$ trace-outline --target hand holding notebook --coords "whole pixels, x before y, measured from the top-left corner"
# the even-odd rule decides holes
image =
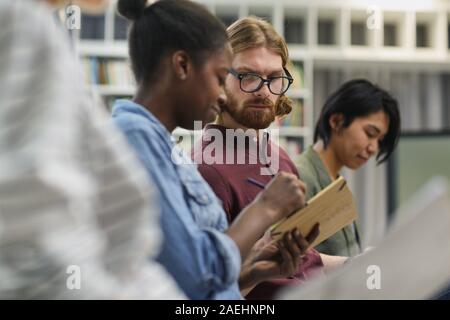
[[[276,226],[272,228],[271,233],[272,238],[276,240],[280,239],[285,232],[297,228],[303,234],[307,234],[317,222],[320,226],[320,234],[312,244],[312,248],[316,246],[333,235],[340,230],[354,221],[358,216],[355,203],[352,194],[347,185],[346,180],[342,177],[340,177],[308,201],[305,207],[279,222]]]

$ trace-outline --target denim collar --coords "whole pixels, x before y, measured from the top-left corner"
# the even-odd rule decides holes
[[[171,143],[175,143],[176,140],[161,122],[147,109],[145,107],[130,100],[124,99],[118,99],[114,104],[112,111],[112,116],[114,117],[119,115],[122,113],[133,113],[141,116],[145,118],[153,124],[155,125],[157,131],[165,137],[170,140]]]

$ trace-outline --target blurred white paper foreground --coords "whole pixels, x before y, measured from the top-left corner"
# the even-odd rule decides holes
[[[396,214],[399,218],[392,225],[386,237],[377,247],[353,260],[348,264],[336,271],[318,279],[312,280],[301,287],[289,288],[281,292],[278,299],[296,299],[300,300],[313,299],[426,299],[431,297],[450,283],[450,193],[448,184],[444,178],[436,178],[432,180],[405,205]]]

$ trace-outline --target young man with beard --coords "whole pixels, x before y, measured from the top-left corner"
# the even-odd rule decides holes
[[[206,126],[201,140],[194,145],[191,156],[199,166],[199,171],[221,200],[230,222],[236,219],[238,215],[262,190],[255,184],[266,185],[278,171],[282,171],[298,175],[297,169],[284,150],[271,141],[263,132],[277,117],[288,114],[292,108],[292,102],[284,95],[293,81],[286,67],[288,60],[288,49],[284,40],[267,21],[254,17],[246,17],[232,24],[227,30],[234,55],[231,67],[225,83],[227,102],[222,105],[222,110],[214,123]],[[271,299],[279,288],[289,284],[300,284],[313,274],[321,273],[324,266],[321,256],[316,250],[310,248],[302,258],[296,273],[290,278],[283,277],[272,268],[271,272],[264,269],[265,263],[258,264],[248,267],[244,263],[240,278],[254,281],[240,281],[240,287],[243,292],[251,290],[246,299]],[[327,268],[342,264],[346,257],[324,257]],[[260,246],[271,242],[270,238],[267,234],[260,242]],[[268,260],[276,259],[273,254]]]

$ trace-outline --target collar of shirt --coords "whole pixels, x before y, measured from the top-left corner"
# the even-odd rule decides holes
[[[120,114],[124,112],[130,112],[141,116],[147,119],[154,124],[156,129],[167,141],[167,142],[171,147],[176,144],[176,139],[172,135],[158,119],[147,109],[145,107],[130,100],[124,99],[118,99],[115,103],[112,109],[112,115],[113,117]]]
[[[315,171],[316,171],[321,187],[324,188],[329,185],[332,181],[325,166],[317,152],[314,150],[313,146],[311,146],[304,152],[304,156],[309,159],[310,162],[314,164],[313,166]]]

